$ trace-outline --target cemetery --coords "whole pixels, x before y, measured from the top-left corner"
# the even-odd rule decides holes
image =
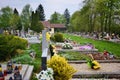
[[[48,0],[43,1],[43,0],[34,1],[30,0],[29,1],[5,0],[6,1],[1,1],[0,6],[0,80],[120,80],[120,8],[119,3],[120,5],[120,0],[84,0],[72,1],[72,0],[65,2],[65,0],[58,1],[48,2]],[[69,4],[69,10],[67,7],[64,12],[58,11],[68,6]],[[72,9],[76,7],[76,3],[79,4],[79,10]],[[55,12],[48,17],[52,10],[59,10]],[[21,8],[25,4],[22,10],[17,6],[18,4]],[[42,5],[42,2],[45,6],[45,11]],[[70,8],[71,14],[69,11]],[[35,6],[38,5],[38,7]],[[6,5],[7,2],[7,7]]]
[[[119,57],[112,53],[106,50],[103,50],[103,52],[100,52],[98,48],[92,43],[79,43],[76,41],[71,40],[73,39],[67,39],[63,40],[56,42],[61,39],[55,39],[60,37],[55,37],[56,34],[59,35],[63,35],[62,33],[55,33],[55,34],[51,36],[56,38],[54,39],[56,40],[50,39],[49,33],[48,35],[47,30],[43,30],[42,35],[42,41],[41,41],[38,43],[37,44],[40,45],[41,43],[40,42],[42,42],[41,49],[42,53],[39,57],[42,59],[37,62],[41,61],[41,66],[39,63],[38,69],[36,66],[35,62],[34,62],[38,56],[38,53],[36,53],[36,51],[30,48],[30,45],[33,44],[26,39],[24,37],[24,39],[28,41],[29,45],[28,50],[26,50],[29,57],[28,59],[27,56],[25,60],[22,60],[15,58],[11,60],[15,60],[15,62],[13,61],[7,63],[3,63],[1,66],[1,70],[5,80],[10,79],[15,79],[16,69],[16,67],[18,67],[17,74],[19,79],[20,80],[26,80],[26,79],[30,80],[32,75],[33,77],[31,78],[39,78],[40,74],[42,74],[38,72],[40,72],[43,70],[43,71],[47,69],[48,63],[47,61],[51,59],[53,57],[51,56],[59,55],[69,61],[67,63],[68,64],[76,70],[73,70],[74,74],[72,72],[71,77],[73,80],[77,78],[79,79],[79,78],[83,79],[84,78],[96,78],[113,79],[118,79],[120,78],[120,74],[119,70],[120,62]],[[95,70],[93,69],[91,69],[90,64],[89,66],[91,60],[95,60],[99,61],[96,63],[99,64],[99,68],[97,70],[97,65]],[[51,78],[52,78],[54,74],[54,69],[52,69]],[[63,65],[62,63],[59,65],[59,62],[58,63],[54,65],[58,65],[59,68],[61,64],[62,65]],[[35,70],[39,74],[33,74]],[[56,61],[55,59],[55,62],[51,61],[54,63],[49,63],[53,65]],[[9,68],[8,64],[12,65],[11,66],[11,68]],[[32,64],[28,64],[29,63],[28,60],[30,60],[30,62]],[[113,66],[112,66],[112,70],[110,65],[115,65]],[[32,38],[35,39],[36,39],[36,37]],[[35,64],[33,67],[32,63],[33,64]],[[10,71],[9,73],[9,69],[11,69]],[[20,53],[19,49],[18,52]],[[36,43],[36,42],[34,43],[35,45]],[[57,68],[56,66],[55,70]],[[50,47],[51,44],[51,49]],[[43,78],[45,77],[40,77]],[[65,36],[61,36],[63,37]],[[15,38],[17,38],[16,36]],[[19,63],[20,62],[22,63]],[[41,67],[41,70],[40,68]],[[57,77],[56,78],[57,80]],[[67,77],[66,78],[67,80]]]

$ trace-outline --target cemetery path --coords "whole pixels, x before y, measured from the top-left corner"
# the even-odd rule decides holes
[[[36,43],[40,43],[41,41],[36,37],[32,37],[30,38],[26,38],[24,39],[28,40],[29,43],[34,43],[32,44]]]

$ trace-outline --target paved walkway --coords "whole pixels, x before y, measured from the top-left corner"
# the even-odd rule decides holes
[[[34,37],[24,38],[24,39],[28,40],[28,43],[32,43],[32,44],[36,43],[40,43],[41,41],[36,37],[38,36],[32,36]]]

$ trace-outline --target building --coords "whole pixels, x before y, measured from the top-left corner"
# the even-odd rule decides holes
[[[42,23],[45,29],[49,29],[50,33],[53,34],[53,33],[58,31],[62,31],[66,30],[66,26],[63,24],[52,24],[48,21],[42,21]]]

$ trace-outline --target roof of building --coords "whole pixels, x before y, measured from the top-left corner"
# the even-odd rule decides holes
[[[49,21],[41,21],[41,22],[45,28],[50,28],[50,24],[51,25]]]
[[[65,28],[65,25],[63,24],[51,24],[51,28]]]
[[[66,28],[64,24],[52,24],[48,21],[41,21],[45,28]]]

